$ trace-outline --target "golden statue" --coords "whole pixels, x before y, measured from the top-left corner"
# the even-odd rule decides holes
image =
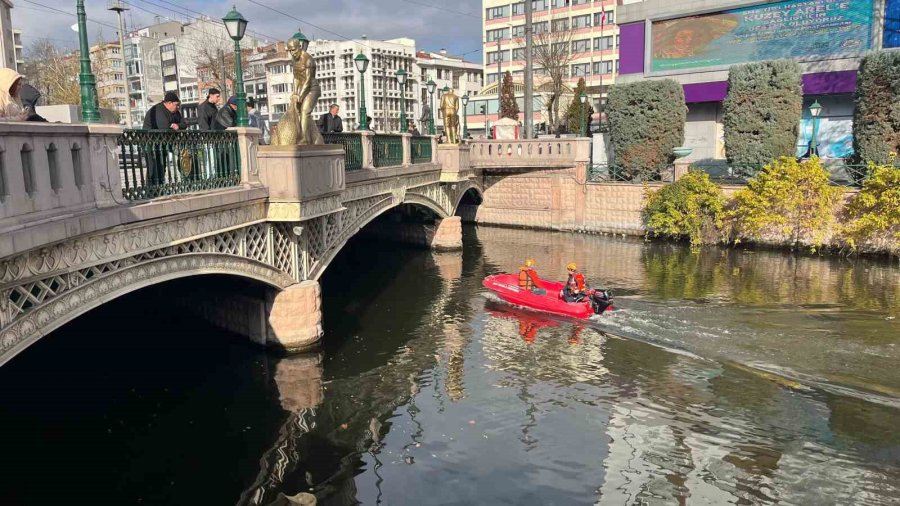
[[[299,31],[287,42],[287,50],[293,60],[293,91],[288,109],[278,123],[276,130],[272,138],[271,144],[278,146],[324,144],[324,141],[312,117],[312,113],[315,107],[321,92],[316,76],[316,66],[315,61],[307,51],[309,40]]]
[[[445,87],[440,103],[440,110],[443,116],[444,130],[447,136],[447,140],[449,144],[459,144],[459,119],[458,112],[460,104],[459,97],[449,87]]]

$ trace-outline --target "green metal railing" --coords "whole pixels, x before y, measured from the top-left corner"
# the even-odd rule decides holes
[[[762,170],[762,166],[731,166],[725,163],[695,163],[690,165],[690,170],[696,170],[706,172],[712,181],[723,184],[746,184],[747,180],[755,176]],[[845,163],[838,161],[837,163],[826,162],[826,169],[829,173],[831,185],[856,188],[861,187],[868,176],[868,166],[864,164]]]
[[[125,130],[118,138],[124,198],[131,200],[140,200],[205,190],[235,186],[240,183],[240,155],[236,132],[148,130]]]
[[[411,164],[428,163],[432,162],[432,140],[430,137],[422,136],[413,136],[411,139]]]
[[[403,164],[403,154],[402,137],[398,135],[379,135],[377,134],[373,136],[373,163],[376,168],[380,167],[399,166]]]
[[[352,133],[327,133],[322,135],[326,144],[343,145],[345,156],[345,170],[360,170],[363,166],[363,160],[362,139],[361,135]]]
[[[669,165],[664,168],[654,169],[640,169],[613,164],[590,164],[588,172],[588,181],[598,183],[630,183],[637,184],[647,182],[670,182],[674,181],[674,165]]]

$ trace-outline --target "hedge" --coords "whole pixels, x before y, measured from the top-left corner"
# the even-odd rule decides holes
[[[889,162],[891,152],[900,152],[900,51],[881,51],[866,56],[861,62],[858,78],[854,119],[854,146],[858,160],[862,162],[873,162],[877,164],[885,164]]]
[[[731,164],[745,166],[761,166],[781,157],[795,156],[799,124],[801,119],[803,102],[800,67],[796,62],[787,60],[773,60],[732,66],[729,72],[727,96],[723,104],[724,114],[724,139],[726,156]]]
[[[613,86],[608,95],[607,115],[610,131],[611,142],[616,164],[632,174],[649,173],[657,173],[674,160],[673,149],[683,144],[685,123],[687,110],[681,85],[670,79],[663,80],[645,81]]]

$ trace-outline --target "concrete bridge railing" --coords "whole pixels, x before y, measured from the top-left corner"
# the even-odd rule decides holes
[[[473,168],[537,168],[570,167],[581,161],[588,161],[590,156],[590,138],[560,138],[558,139],[509,140],[480,140],[470,142],[470,163]]]

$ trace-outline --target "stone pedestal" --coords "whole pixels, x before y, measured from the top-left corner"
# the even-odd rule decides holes
[[[309,351],[316,347],[323,334],[322,322],[320,286],[318,282],[308,280],[290,286],[274,295],[267,303],[268,314],[267,325],[267,345],[293,352]]]
[[[307,146],[260,146],[258,152],[260,182],[269,189],[269,221],[299,221],[341,210],[340,194],[345,188],[344,152],[342,147],[337,145],[311,145]]]
[[[441,144],[437,148],[437,159],[438,163],[441,167],[441,182],[457,182],[462,181],[474,176],[474,171],[471,166],[470,159],[471,146],[464,144],[457,145]]]
[[[453,216],[437,221],[435,225],[434,235],[430,242],[431,248],[439,251],[458,250],[462,248],[462,233],[461,218],[457,216]]]
[[[676,181],[688,173],[690,166],[692,162],[687,160],[679,159],[674,162],[674,180]]]
[[[227,130],[236,132],[238,137],[238,144],[240,153],[241,171],[241,182],[245,184],[257,183],[259,179],[258,151],[260,134],[260,129],[253,127],[232,127]]]

